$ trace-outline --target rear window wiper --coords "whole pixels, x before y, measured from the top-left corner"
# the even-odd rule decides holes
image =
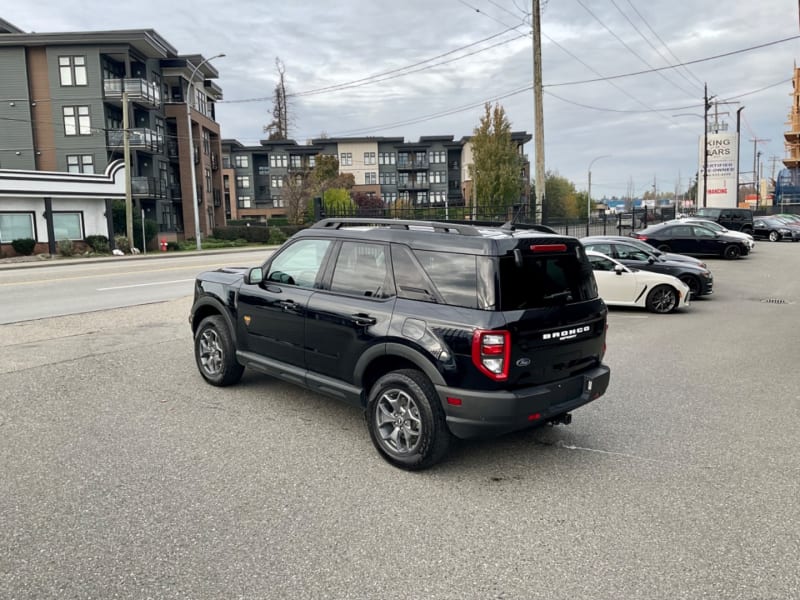
[[[565,291],[558,292],[551,294],[543,296],[542,300],[563,300],[568,301],[572,300],[572,293],[567,290],[563,290]]]

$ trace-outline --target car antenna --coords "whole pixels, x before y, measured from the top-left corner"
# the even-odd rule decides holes
[[[522,212],[523,204],[517,204],[513,206],[516,209],[512,217],[512,219],[504,223],[501,227],[502,230],[515,231],[515,225],[519,217]]]

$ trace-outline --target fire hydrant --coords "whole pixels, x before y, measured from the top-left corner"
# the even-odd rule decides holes
[[[167,250],[167,243],[166,239],[162,238],[160,242],[160,249],[162,252],[166,252]]]

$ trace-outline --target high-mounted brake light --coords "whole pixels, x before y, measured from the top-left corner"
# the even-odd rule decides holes
[[[473,335],[472,342],[472,356],[473,362],[480,371],[495,381],[502,381],[507,380],[510,360],[510,332],[502,330],[476,330]]]
[[[566,244],[537,244],[530,246],[530,250],[535,253],[542,252],[566,252],[567,248]]]

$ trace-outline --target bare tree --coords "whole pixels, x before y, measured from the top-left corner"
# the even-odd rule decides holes
[[[268,140],[284,140],[289,139],[289,128],[290,122],[288,101],[285,77],[285,67],[279,57],[276,57],[275,62],[278,77],[273,96],[273,107],[272,114],[273,120],[263,128],[264,132],[268,134]]]
[[[287,218],[291,224],[300,225],[304,222],[310,199],[313,185],[310,178],[307,174],[299,173],[284,176],[284,184],[281,196],[285,202]]]

